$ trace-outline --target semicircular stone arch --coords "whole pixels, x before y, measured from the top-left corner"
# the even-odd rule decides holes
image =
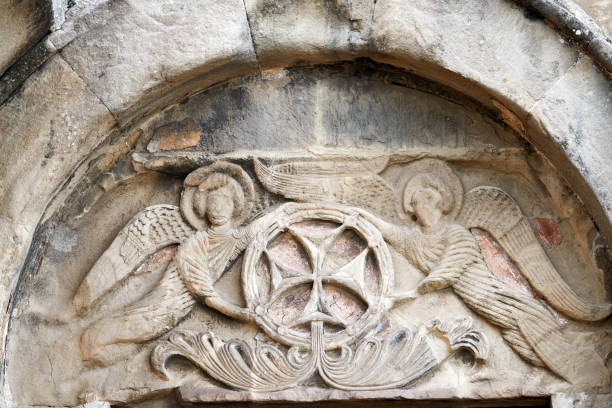
[[[304,390],[295,400],[313,400],[317,386],[324,398],[334,389],[365,394],[384,388],[375,398],[527,398],[563,393],[609,394],[610,348],[609,290],[610,184],[612,169],[606,162],[610,132],[610,79],[590,58],[538,18],[508,1],[477,1],[445,5],[395,1],[231,2],[218,3],[104,2],[75,10],[63,27],[46,39],[56,52],[0,108],[0,124],[5,134],[3,176],[2,333],[2,391],[7,406],[76,405],[96,401],[122,404],[163,398],[167,404],[241,400],[258,387],[235,378],[264,374],[234,372],[229,380],[171,341],[172,333],[213,332],[216,346],[236,337],[253,344],[253,354],[267,345],[287,354],[292,329],[312,339],[342,332],[356,357],[367,333],[406,361],[392,388],[375,379],[334,377],[321,356],[315,377],[290,377],[285,388],[273,391],[280,402],[292,398],[285,390]],[[193,184],[204,192],[254,189],[247,209],[230,240],[206,245],[235,245],[222,266],[208,262],[206,253],[193,256],[217,271],[208,290],[189,282],[179,254],[195,228],[179,209],[190,172],[217,164],[225,178]],[[441,235],[440,244],[403,237],[403,227],[423,231],[425,213],[406,210],[417,201],[402,202],[410,190],[434,189],[458,208],[443,222],[472,233],[466,242],[489,275],[471,281],[440,275],[441,284],[421,284],[452,247],[449,231]],[[130,262],[120,249],[106,266],[100,261],[142,210],[158,204],[174,209],[160,217],[178,217],[182,236],[147,248]],[[253,278],[245,278],[242,257],[264,226],[291,230],[270,240]],[[379,231],[391,258],[363,250],[365,278],[356,279],[351,251],[375,241],[368,228]],[[242,295],[241,280],[251,279],[270,289],[259,294],[269,316],[261,320]],[[425,181],[409,182],[416,173],[457,178],[462,193],[439,192]],[[307,221],[265,224],[268,219],[309,213],[314,202],[343,216],[305,216]],[[357,329],[374,303],[388,308],[374,326]],[[326,247],[308,230],[348,229]],[[193,212],[211,229],[210,210],[217,203],[206,198]],[[421,373],[406,350],[420,349],[432,359]],[[145,302],[167,279],[181,281],[153,304]],[[521,299],[501,302],[485,293],[516,291]],[[247,346],[236,346],[250,370],[257,365]],[[497,187],[509,201],[488,198],[481,186]],[[438,361],[434,344],[448,344],[449,359]],[[130,320],[125,312],[139,307],[155,311]],[[496,217],[528,229],[527,239],[512,225],[496,225]],[[393,288],[377,288],[377,272],[394,283]],[[553,357],[570,349],[570,369]],[[273,335],[262,325],[264,320],[284,328]],[[351,227],[350,213],[333,207],[350,208],[362,224]],[[169,231],[151,223],[145,235]],[[302,283],[284,293],[287,277]],[[303,266],[318,278],[297,278]],[[185,357],[159,362],[165,352]],[[556,340],[538,346],[544,332]],[[470,211],[493,214],[487,222]],[[130,335],[133,325],[152,328]],[[427,264],[414,247],[433,257]],[[118,263],[136,262],[127,273]],[[356,374],[362,370],[355,361],[347,363]],[[385,352],[380,351],[381,372],[385,372]],[[93,271],[102,277],[85,286]],[[466,290],[484,284],[480,295]],[[499,312],[502,303],[517,308]],[[318,256],[325,268],[314,268]],[[585,366],[591,375],[576,374]]]

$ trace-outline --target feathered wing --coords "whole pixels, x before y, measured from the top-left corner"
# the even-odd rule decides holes
[[[517,323],[524,338],[537,354],[553,372],[574,384],[609,385],[610,381],[610,375],[603,361],[594,349],[584,348],[578,351],[575,345],[569,342],[555,324],[549,321],[543,321],[532,315],[527,315],[517,319]]]
[[[327,162],[300,162],[286,163],[268,167],[255,158],[254,167],[258,178],[267,190],[290,199],[302,202],[328,202],[344,204],[367,208],[371,209],[384,217],[395,217],[398,213],[396,196],[392,186],[377,174],[385,168],[387,161],[382,159],[365,161]]]
[[[481,186],[466,193],[462,210],[458,216],[458,221],[468,228],[480,228],[490,233],[513,260],[536,291],[556,309],[577,320],[590,321],[596,321],[606,318],[612,311],[612,304],[593,304],[583,299],[574,292],[559,274],[544,251],[534,234],[529,223],[514,200],[502,190],[493,187]]]
[[[135,345],[156,338],[176,326],[191,310],[195,303],[195,299],[183,283],[178,273],[175,262],[170,262],[159,284],[143,298],[127,308],[94,323],[87,328],[81,338],[81,349],[84,360],[91,364],[106,366],[126,358],[136,350]]]
[[[493,324],[501,328],[503,338],[523,359],[537,366],[546,366],[557,375],[574,384],[583,383],[604,385],[609,383],[609,375],[603,361],[594,349],[585,347],[580,351],[566,338],[551,312],[538,300],[514,290],[505,283],[497,279],[488,269],[482,257],[468,267],[453,286],[454,290],[468,306]]]
[[[196,231],[185,222],[177,206],[169,205],[157,205],[146,208],[133,217],[117,236],[109,247],[102,255],[94,265],[80,285],[73,300],[79,314],[84,314],[103,296],[119,283],[129,276],[144,259],[158,250],[169,245],[181,243]]]

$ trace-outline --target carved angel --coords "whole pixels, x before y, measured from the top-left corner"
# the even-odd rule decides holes
[[[79,313],[84,314],[107,293],[129,276],[146,257],[169,245],[180,244],[174,258],[169,264],[159,284],[142,299],[124,310],[95,322],[81,336],[81,347],[84,360],[94,364],[107,365],[134,351],[138,344],[158,337],[177,325],[191,311],[197,299],[231,316],[245,320],[250,318],[248,312],[226,300],[217,293],[213,285],[251,241],[263,219],[241,228],[240,223],[248,217],[254,194],[252,179],[238,166],[225,162],[218,162],[210,166],[196,170],[186,177],[180,208],[168,204],[149,207],[137,214],[119,234],[90,271],[80,286],[73,301]]]
[[[397,301],[406,300],[449,287],[473,310],[501,329],[503,337],[522,358],[537,366],[545,366],[569,382],[577,383],[598,381],[602,386],[610,383],[609,373],[602,359],[592,348],[578,349],[569,341],[551,312],[541,301],[517,290],[496,277],[488,268],[470,228],[480,228],[491,234],[511,258],[536,291],[553,307],[577,320],[594,321],[606,318],[611,312],[611,305],[594,305],[580,298],[562,279],[538,242],[516,202],[503,191],[493,187],[477,187],[464,196],[460,180],[444,162],[432,159],[421,159],[405,167],[403,181],[402,208],[405,216],[410,216],[416,221],[406,225],[395,225],[365,211],[361,213],[380,229],[384,239],[426,276],[412,292],[394,295]],[[373,172],[352,175],[353,179],[370,177],[378,182],[359,183],[363,186],[381,183],[382,178]],[[382,197],[378,196],[378,201],[398,201],[393,193]],[[265,185],[276,177],[272,172],[261,182]],[[358,196],[370,196],[372,191],[354,191]],[[304,201],[308,200],[310,190],[301,190]],[[293,190],[299,191],[299,180],[294,178]]]

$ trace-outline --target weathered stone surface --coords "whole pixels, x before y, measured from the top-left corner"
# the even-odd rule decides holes
[[[490,89],[493,93],[522,106],[530,106],[536,101],[573,65],[577,58],[576,51],[540,19],[526,18],[523,8],[506,1],[478,0],[445,3],[424,1],[380,0],[376,5],[372,31],[373,49],[377,59],[390,60],[401,63],[404,58],[408,66],[418,68],[425,64],[435,66],[431,73],[436,79],[450,80],[447,71],[456,75],[453,85],[468,94],[476,92],[469,83],[477,82]]]
[[[0,195],[2,199],[0,209],[0,231],[2,251],[0,257],[0,295],[2,315],[1,330],[4,334],[8,322],[7,306],[33,233],[48,202],[73,169],[106,135],[115,123],[114,118],[97,98],[86,88],[81,80],[60,57],[54,57],[41,70],[27,80],[20,92],[0,108],[0,126],[2,139],[0,154],[7,159],[0,161]]]
[[[562,235],[555,220],[546,218],[540,218],[539,217],[530,219],[530,223],[535,232],[536,236],[541,243],[545,244],[549,247],[553,247],[559,245],[562,241]]]
[[[453,87],[497,107],[502,117],[512,118],[508,125],[516,129],[527,128],[527,121],[531,116],[542,123],[543,127],[531,126],[524,135],[538,147],[549,153],[552,160],[557,161],[561,155],[549,140],[573,139],[570,129],[582,129],[577,114],[568,112],[557,119],[547,120],[543,110],[549,100],[552,111],[558,113],[550,96],[555,95],[560,101],[566,98],[572,99],[599,100],[597,105],[571,104],[569,109],[589,109],[584,115],[594,116],[595,134],[604,134],[610,109],[603,106],[601,101],[609,101],[609,83],[604,74],[586,58],[579,57],[579,53],[541,20],[525,18],[524,10],[510,2],[494,1],[475,1],[456,3],[449,6],[429,2],[405,3],[398,0],[382,0],[376,6],[372,32],[374,58],[419,71],[443,83],[452,82]],[[579,179],[580,168],[587,168],[585,160],[589,160],[599,169],[596,149],[586,149],[583,158],[574,153],[568,154],[570,161],[563,165],[562,175],[576,184],[577,191],[587,203],[595,201],[592,193]],[[600,201],[605,204],[610,188],[607,181],[612,178],[604,176],[588,181]],[[612,232],[610,209],[604,214],[589,207],[606,233]],[[568,85],[582,70],[588,83],[576,81],[576,86]],[[494,98],[473,86],[473,81],[482,84],[494,94]],[[599,139],[595,136],[587,143],[592,145]],[[503,34],[495,27],[504,27]],[[437,30],[437,26],[444,26],[445,30]],[[486,71],[479,68],[487,65]]]
[[[612,146],[609,142],[612,125],[612,84],[591,62],[588,57],[582,57],[546,94],[534,107],[531,112],[533,120],[527,130],[540,127],[550,134],[557,145],[540,146],[553,154],[553,149],[561,149],[566,154],[579,171],[566,174],[596,219],[612,218],[612,168],[609,164],[609,159],[612,155]],[[605,214],[601,214],[597,209],[600,202]],[[585,180],[589,187],[585,186],[581,180]],[[602,224],[602,228],[607,229],[607,225]],[[580,183],[584,186],[579,189]]]
[[[2,46],[0,46],[0,75],[32,46],[42,38],[47,32],[51,24],[51,12],[50,8],[45,0],[28,0],[24,1],[8,0],[0,0],[0,37],[2,40]]]
[[[498,166],[488,159],[463,157],[461,180],[446,164],[434,159],[415,160],[397,153],[368,159],[368,146],[360,149],[365,158],[357,158],[340,147],[315,161],[308,151],[268,152],[267,160],[282,160],[281,164],[267,165],[236,155],[238,164],[219,161],[188,174],[180,194],[181,178],[144,173],[124,184],[109,186],[96,204],[53,228],[38,271],[28,280],[15,314],[11,334],[14,339],[36,337],[38,342],[9,342],[10,354],[24,357],[9,360],[9,383],[18,402],[74,405],[78,394],[88,401],[127,402],[155,397],[176,388],[182,399],[194,403],[215,400],[303,400],[362,398],[494,398],[535,396],[559,390],[598,389],[600,372],[594,347],[605,346],[601,339],[582,344],[574,331],[562,331],[559,322],[533,294],[542,293],[556,308],[576,315],[575,302],[580,302],[555,268],[581,272],[585,265],[574,264],[578,248],[552,255],[553,265],[536,240],[518,203],[504,191],[481,184],[502,185],[512,191],[530,216],[549,212],[545,192],[530,193],[541,186],[527,183],[516,166],[501,172],[483,169]],[[482,225],[501,245],[481,259],[475,237],[465,228]],[[319,320],[324,313],[339,328],[320,333],[316,324],[289,336],[287,329],[297,319]],[[486,260],[489,255],[518,260],[509,281]],[[322,344],[335,338],[353,351],[340,360]],[[545,326],[550,338],[543,339],[530,325],[523,336],[516,325],[535,321]],[[302,357],[289,365],[287,350],[276,346],[276,342],[302,347]],[[314,355],[327,359],[317,370],[327,376],[321,381],[310,377]],[[534,344],[560,347],[564,352],[534,356]],[[209,377],[184,362],[166,361],[172,355],[184,355]],[[467,347],[480,363],[460,354],[447,358],[460,347]],[[448,334],[449,346],[431,338],[439,331]],[[587,308],[578,308],[579,318],[593,319]],[[210,378],[244,391],[229,392]],[[50,362],[32,372],[42,354]],[[576,321],[562,323],[574,330],[584,330]],[[535,284],[530,291],[520,274],[525,274]],[[598,369],[593,372],[572,367],[586,364]],[[392,358],[402,358],[402,365],[393,369]],[[277,196],[298,202],[280,205]],[[363,366],[376,364],[375,377]],[[365,319],[368,323],[349,330],[350,325]],[[163,379],[150,371],[149,356],[154,370],[164,375]],[[179,248],[157,249],[169,243],[177,244]],[[352,340],[371,334],[367,343]],[[429,260],[418,255],[419,251],[429,251]],[[187,109],[197,97],[176,109]],[[54,381],[32,386],[50,376]],[[603,332],[592,327],[593,339]],[[481,391],[482,377],[490,386]],[[46,310],[52,299],[58,307]],[[260,392],[290,388],[278,393]],[[330,388],[341,389],[330,397]],[[559,372],[568,382],[552,375]]]
[[[586,51],[603,70],[608,72],[612,72],[612,44],[606,34],[584,10],[578,6],[571,0],[517,0],[517,3],[526,7],[528,12],[532,12],[544,18],[561,33],[580,48]]]
[[[0,364],[1,397],[17,406],[106,406],[162,397],[152,405],[175,406],[175,394],[182,402],[332,400],[387,398],[500,398],[550,395],[559,392],[607,392],[612,332],[605,275],[610,272],[610,251],[600,245],[609,233],[609,119],[611,90],[609,79],[543,22],[510,1],[420,2],[354,0],[314,1],[150,2],[104,1],[76,2],[82,12],[48,41],[63,52],[44,65],[7,104],[0,106],[1,157],[10,157],[0,165],[0,231],[3,237],[1,305],[11,297],[12,313],[5,364]],[[352,232],[325,249],[314,242],[337,226],[340,218]],[[364,56],[415,71],[417,75],[369,61],[314,67],[303,66]],[[271,230],[292,226],[294,236],[252,238],[262,224]],[[344,332],[346,360],[325,348],[326,340]],[[178,230],[173,244],[135,262],[129,254],[148,251]],[[607,403],[606,396],[556,395],[557,401]],[[39,230],[16,292],[15,280],[36,224]],[[408,344],[423,353],[423,365],[416,364],[405,348],[395,353],[398,344]],[[438,273],[449,255],[472,264]],[[446,206],[459,203],[472,212],[458,221]],[[278,291],[287,271],[298,285],[285,294]],[[360,330],[369,336],[379,358],[369,359]],[[441,343],[431,339],[436,327],[455,333]],[[480,236],[480,247],[466,228],[479,225],[490,235]],[[115,124],[113,115],[125,126],[96,148]],[[314,359],[303,350],[317,353],[319,376],[309,377]],[[427,332],[429,347],[405,339]],[[265,71],[210,87],[214,82],[258,71],[259,64]],[[448,162],[419,168],[423,156]],[[266,387],[294,387],[278,393],[252,393]],[[374,316],[381,324],[344,327]],[[375,290],[392,276],[395,292]],[[459,313],[475,324],[448,325]],[[381,392],[392,377],[405,387]],[[306,316],[311,324],[297,323],[297,334],[284,329]],[[140,213],[143,208],[163,203],[164,211]],[[266,360],[273,351],[296,361]],[[366,247],[390,255],[361,256]],[[297,341],[302,349],[298,357],[286,349]],[[269,377],[274,366],[291,378]],[[448,356],[457,344],[471,351]],[[177,351],[191,361],[165,358]],[[386,372],[399,355],[405,363]],[[9,314],[2,314],[2,331],[8,326]],[[437,359],[436,371],[422,368]],[[363,371],[364,360],[378,368]],[[398,328],[404,331],[397,338],[388,337]]]
[[[418,77],[413,77],[391,68],[375,72],[371,63],[348,64],[326,67],[289,69],[236,81],[205,91],[162,113],[149,124],[152,128],[144,130],[155,143],[155,128],[190,117],[203,129],[198,148],[202,151],[217,154],[246,149],[270,150],[344,147],[354,149],[372,147],[383,150],[405,149],[429,146],[456,148],[472,146],[491,152],[520,145],[517,138],[480,114],[461,108],[460,103],[470,105],[471,101],[442,102],[436,95],[443,93],[450,99],[461,96]]]
[[[577,393],[573,394],[556,394],[551,397],[551,408],[595,408],[612,406],[612,394],[598,394]]]
[[[362,55],[368,44],[371,21],[375,0],[333,0],[299,1],[283,0],[279,1],[269,0],[245,0],[253,38],[258,56],[258,61],[262,68],[284,67],[305,62],[312,63],[322,63],[353,58],[357,55]]]
[[[608,37],[612,39],[612,1],[608,0],[599,0],[595,1],[589,0],[575,0],[575,2],[587,12],[603,30]]]
[[[44,39],[34,46],[23,56],[0,76],[0,105],[6,101],[23,83],[27,78],[31,75],[45,62],[54,55],[57,51],[50,41]]]
[[[201,134],[201,130],[198,124],[192,119],[188,118],[182,121],[171,123],[160,127],[156,129],[153,138],[146,149],[151,152],[170,150],[179,150],[189,148],[197,145],[200,139]]]
[[[242,0],[184,2],[162,1],[154,2],[137,0],[103,3],[80,23],[89,26],[86,31],[64,48],[62,54],[90,88],[122,122],[144,111],[150,112],[177,101],[194,89],[200,89],[232,76],[246,73],[256,69],[255,56]],[[182,84],[190,81],[189,88],[180,88]]]

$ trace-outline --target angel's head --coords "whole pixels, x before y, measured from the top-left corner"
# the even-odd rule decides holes
[[[443,216],[453,209],[453,196],[450,189],[441,178],[432,173],[426,172],[415,175],[406,185],[403,195],[403,208],[406,213],[414,215],[419,224],[426,228],[435,227]]]
[[[222,173],[212,173],[199,185],[197,190],[194,195],[193,206],[197,215],[202,218],[206,217],[212,226],[222,226],[228,224],[234,217],[239,215],[244,207],[245,199],[243,190],[237,181],[229,175]]]

